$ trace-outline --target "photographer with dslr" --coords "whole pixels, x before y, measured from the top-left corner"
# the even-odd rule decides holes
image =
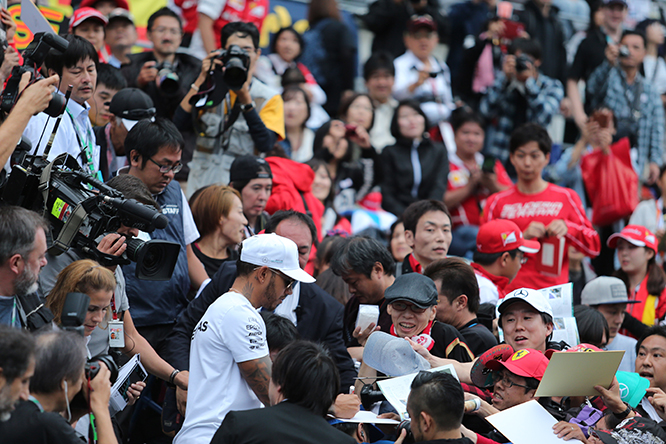
[[[153,43],[153,50],[129,55],[130,63],[122,66],[121,70],[127,81],[129,87],[135,87],[139,88],[149,95],[155,105],[158,117],[172,118],[176,109],[200,70],[201,64],[200,60],[185,53],[178,52],[183,36],[181,19],[170,9],[164,6],[149,17],[147,24],[147,38]]]
[[[285,137],[283,101],[278,91],[271,88],[253,76],[257,60],[261,52],[259,45],[259,31],[253,23],[233,22],[223,26],[221,37],[221,45],[224,50],[212,52],[204,60],[200,75],[192,85],[190,91],[182,101],[174,119],[180,130],[186,129],[195,120],[197,144],[190,166],[187,191],[190,195],[201,187],[215,183],[230,183],[229,171],[234,159],[242,155],[269,152],[277,142]],[[189,100],[196,95],[206,98],[214,104],[207,108],[193,108]]]
[[[515,170],[509,162],[509,140],[514,129],[527,122],[534,122],[544,127],[548,126],[553,116],[559,112],[559,106],[564,94],[563,86],[559,80],[551,78],[539,72],[542,52],[538,41],[519,38],[514,40],[509,48],[509,54],[505,57],[502,72],[496,75],[495,82],[488,89],[480,104],[480,111],[490,123],[487,128],[485,143],[485,153],[499,159],[507,168],[509,175],[515,177]]]
[[[70,404],[76,395],[82,390],[94,421],[98,444],[117,444],[108,408],[110,396],[110,371],[105,365],[101,365],[98,373],[94,376],[85,374],[86,352],[84,339],[78,333],[62,331],[51,331],[37,337],[35,353],[35,371],[30,382],[30,399],[19,403],[8,421],[0,422],[0,434],[4,442],[13,443],[24,442],[34,444],[66,443],[81,444],[81,440],[70,423],[79,419],[72,417]]]
[[[632,148],[632,159],[636,159],[633,166],[641,181],[650,185],[655,183],[659,176],[659,171],[662,164],[664,132],[664,111],[659,93],[651,83],[647,81],[641,73],[641,66],[646,53],[646,42],[644,34],[634,31],[624,31],[619,45],[608,44],[605,49],[606,58],[591,74],[587,82],[587,94],[590,99],[590,110],[605,106],[612,111],[617,121],[616,130],[616,138],[629,137]]]
[[[67,35],[62,43],[69,43],[64,52],[52,48],[44,58],[44,65],[49,75],[57,74],[60,78],[59,93],[64,94],[69,85],[73,85],[71,96],[65,109],[48,157],[49,162],[62,153],[68,153],[78,162],[85,172],[101,180],[99,169],[99,151],[88,114],[90,107],[87,102],[93,97],[97,76],[98,55],[93,45],[82,37]],[[37,154],[42,154],[48,142],[56,121],[44,112],[32,117],[23,134],[32,142],[34,148],[38,146]]]

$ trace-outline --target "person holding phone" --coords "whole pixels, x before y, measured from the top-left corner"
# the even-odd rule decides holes
[[[449,248],[450,254],[471,259],[476,247],[476,240],[479,228],[481,215],[485,202],[489,195],[509,188],[513,184],[501,162],[494,157],[481,154],[485,136],[485,123],[483,118],[475,112],[468,108],[459,108],[453,112],[450,121],[454,132],[456,148],[455,154],[449,157],[449,169],[447,191],[444,197],[444,201],[451,213],[453,226],[453,240]]]

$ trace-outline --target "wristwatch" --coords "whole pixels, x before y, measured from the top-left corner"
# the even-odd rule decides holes
[[[255,102],[253,101],[249,104],[241,104],[240,107],[241,112],[246,113],[250,111],[255,108]]]

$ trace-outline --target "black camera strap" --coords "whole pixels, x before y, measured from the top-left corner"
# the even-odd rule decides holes
[[[231,108],[229,112],[224,114],[224,126],[222,132],[222,134],[226,133],[229,128],[235,123],[238,118],[240,114],[240,102],[237,95],[232,108],[230,102],[230,93],[228,93],[225,101],[225,105],[227,109]]]
[[[57,238],[53,240],[53,244],[48,250],[49,254],[58,255],[68,250],[71,244],[79,230],[87,214],[86,211],[80,203],[72,212],[59,233]],[[49,186],[51,178],[51,171],[55,164],[61,160],[64,164],[69,154],[63,153],[46,166],[42,172],[40,179],[39,189],[42,193],[44,202],[44,211],[43,215],[47,215],[50,211],[47,207],[49,194]]]

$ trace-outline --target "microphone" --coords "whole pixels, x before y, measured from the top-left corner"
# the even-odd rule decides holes
[[[151,207],[139,203],[132,199],[125,199],[105,197],[104,200],[123,213],[152,225],[158,229],[164,229],[168,224],[168,218],[163,214]]]

